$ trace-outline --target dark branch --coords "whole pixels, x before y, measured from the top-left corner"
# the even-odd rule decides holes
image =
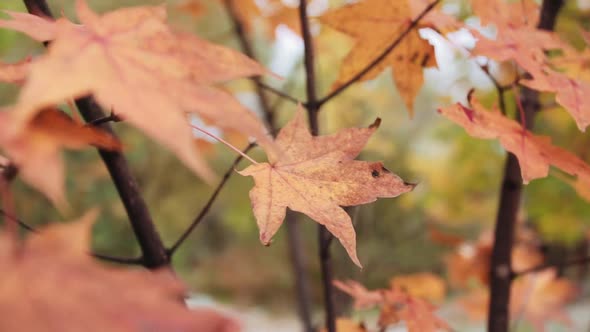
[[[322,103],[318,101],[316,93],[316,82],[313,43],[307,13],[307,0],[300,0],[299,14],[301,29],[304,45],[304,62],[306,77],[306,85],[307,99],[306,106],[308,115],[310,131],[312,135],[317,136],[319,132],[318,115],[318,110]],[[333,298],[333,288],[332,284],[333,274],[332,261],[329,247],[331,235],[324,225],[318,225],[318,243],[320,264],[322,275],[322,282],[325,307],[325,324],[328,332],[336,332],[336,317]]]
[[[318,101],[318,105],[322,105],[341,93],[351,85],[360,79],[364,76],[388,56],[390,52],[394,50],[407,35],[417,26],[421,19],[435,7],[441,0],[436,0],[429,4],[415,19],[411,21],[407,28],[376,58],[372,61],[361,71],[346,82]]]
[[[516,272],[513,272],[512,279],[524,275],[541,271],[546,269],[555,267],[558,268],[563,268],[571,266],[581,265],[590,263],[590,255],[585,257],[580,257],[565,261],[552,264],[542,264],[531,268]]]
[[[240,21],[238,13],[234,3],[235,0],[224,0],[224,4],[232,22],[234,31],[240,43],[243,52],[249,57],[253,59],[255,58],[253,49],[250,44],[244,30],[243,26]],[[262,82],[260,77],[253,77],[252,79],[255,83],[255,88],[258,95],[263,110],[266,123],[269,124],[269,130],[274,124],[274,115],[273,111],[269,106],[267,98],[261,85]]]
[[[90,122],[88,122],[88,125],[97,126],[105,123],[112,122],[120,122],[124,120],[113,112],[112,112],[107,116],[105,116],[94,120]]]
[[[35,232],[37,232],[37,230],[20,219],[8,213],[2,209],[0,209],[0,214],[1,214],[7,218],[19,224],[20,226],[28,231]]]
[[[118,191],[127,213],[133,230],[142,252],[144,266],[153,269],[169,265],[169,260],[165,248],[153,222],[147,206],[140,193],[138,184],[131,172],[127,161],[121,152],[117,152],[107,151],[99,149],[98,151],[106,166]],[[87,122],[91,123],[105,117],[104,113],[92,97],[84,97],[76,100],[76,105],[82,116]],[[25,5],[31,14],[48,17],[53,17],[45,0],[24,0]],[[107,122],[99,125],[106,131],[116,136]]]
[[[144,265],[144,261],[143,258],[139,257],[135,258],[126,258],[116,257],[95,253],[91,253],[91,256],[104,261],[109,262],[127,265]]]
[[[240,154],[234,161],[229,169],[225,173],[222,179],[212,194],[207,202],[198,215],[193,221],[189,227],[183,232],[179,238],[167,251],[168,256],[171,257],[176,251],[184,242],[195,228],[202,221],[209,211],[222,189],[225,185],[231,176],[235,168],[238,164],[243,158]],[[246,153],[256,145],[252,143],[241,152]]]
[[[106,261],[118,263],[122,264],[137,265],[143,265],[143,260],[141,257],[137,258],[126,258],[116,257],[100,254],[94,253],[90,253],[90,255],[99,259]],[[0,213],[6,217],[16,222],[23,228],[30,232],[37,233],[40,231],[21,220],[5,212],[4,210],[0,209]]]
[[[295,104],[302,104],[301,101],[294,97],[288,94],[270,86],[258,81],[255,82],[263,89],[273,93],[274,94],[282,98]]]
[[[507,332],[509,328],[509,305],[513,273],[512,266],[512,252],[516,222],[521,200],[522,180],[520,167],[515,154],[509,153],[506,161],[499,202],[494,234],[494,241],[492,250],[490,272],[490,303],[488,311],[488,321],[487,326],[489,332]],[[540,108],[538,92],[527,88],[522,88],[522,125],[528,129],[532,129],[535,114]],[[541,11],[541,19],[537,28],[545,30],[553,30],[555,19],[563,3],[563,0],[544,0]]]

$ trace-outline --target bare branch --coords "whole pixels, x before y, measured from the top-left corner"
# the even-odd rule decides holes
[[[184,242],[195,228],[202,221],[209,211],[222,189],[225,185],[231,176],[235,168],[238,164],[244,157],[240,154],[234,161],[229,169],[225,173],[222,179],[212,194],[207,202],[198,215],[184,232],[180,236],[178,240],[167,250],[167,254],[170,258]],[[256,145],[251,142],[241,153],[246,153]]]
[[[130,169],[125,156],[119,151],[108,151],[99,149],[98,151],[109,172],[124,205],[134,233],[139,243],[142,253],[144,266],[153,269],[169,265],[169,260],[165,248],[153,222],[147,206],[140,193],[138,184]],[[75,103],[82,116],[87,122],[91,123],[105,117],[102,110],[91,96],[76,99]],[[52,18],[53,17],[45,0],[23,0],[30,14]],[[101,128],[116,137],[111,127],[106,123],[101,123]]]
[[[259,81],[255,82],[263,89],[273,93],[274,94],[282,98],[295,104],[302,104],[302,102],[296,98],[286,93],[272,87],[266,84]]]
[[[516,278],[520,276],[541,271],[550,268],[563,268],[573,266],[586,264],[590,263],[590,255],[585,257],[580,257],[565,261],[551,264],[542,264],[531,268],[516,272],[512,273],[512,279]]]

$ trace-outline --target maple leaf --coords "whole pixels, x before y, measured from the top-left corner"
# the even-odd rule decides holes
[[[368,332],[368,331],[364,325],[364,324],[356,322],[350,319],[346,318],[337,318],[336,321],[336,330],[340,332]],[[328,331],[325,327],[319,331],[322,332],[326,332]]]
[[[353,128],[345,129],[333,135],[314,137],[308,131],[301,106],[295,116],[279,133],[275,143],[282,154],[277,156],[267,151],[270,163],[262,163],[250,166],[239,173],[244,176],[252,176],[256,183],[250,194],[253,209],[260,231],[260,241],[267,246],[284,220],[286,208],[303,213],[324,226],[340,241],[355,264],[361,266],[356,253],[356,237],[350,216],[339,206],[352,206],[373,202],[379,197],[394,197],[412,190],[415,185],[406,183],[396,175],[385,169],[382,163],[353,160],[360,152],[379,124],[379,119],[368,128]]]
[[[13,130],[15,121],[13,112],[0,112],[0,146],[7,154],[19,169],[19,173],[26,182],[44,194],[55,204],[60,207],[65,207],[64,184],[64,167],[60,152],[62,147],[70,149],[79,149],[92,145],[111,151],[120,150],[122,146],[118,140],[108,133],[98,128],[77,123],[64,113],[54,108],[48,108],[37,113],[26,126],[24,130],[16,132]]]
[[[395,40],[408,25],[411,20],[411,9],[407,1],[373,0],[369,0],[352,4],[330,11],[320,17],[321,22],[354,38],[355,44],[341,65],[339,75],[333,86],[334,89],[348,81],[360,72],[380,55]],[[423,67],[436,66],[436,61],[433,47],[425,40],[420,37],[417,29],[413,29],[387,57],[371,69],[368,73],[361,77],[359,81],[366,81],[374,78],[390,65],[393,69],[393,78],[411,116],[413,113],[413,103],[423,83]]]
[[[446,294],[446,286],[444,280],[440,277],[431,273],[413,273],[415,274],[402,275],[391,278],[390,282],[391,288],[398,288],[403,290],[413,297],[419,297],[434,302],[441,302],[444,298]]]
[[[422,298],[413,296],[392,283],[391,288],[369,291],[359,283],[354,281],[340,282],[342,281],[334,281],[335,286],[354,298],[356,308],[367,308],[376,305],[380,305],[381,309],[378,325],[383,329],[400,321],[405,322],[409,332],[433,332],[441,330],[450,330],[450,327],[442,320],[434,315],[435,307]]]
[[[580,130],[584,132],[586,128],[590,123],[590,98],[586,97],[590,94],[590,81],[579,80],[571,78],[566,75],[549,69],[545,69],[534,74],[532,79],[523,80],[519,83],[536,90],[552,92],[556,93],[556,101],[566,109],[574,119]]]
[[[482,25],[495,24],[499,30],[508,28],[512,29],[535,28],[538,22],[540,12],[539,5],[532,0],[523,0],[515,2],[510,2],[503,0],[472,0],[470,3],[474,13],[480,18]]]
[[[225,129],[236,129],[247,135],[255,137],[262,145],[271,144],[262,124],[253,113],[244,108],[228,93],[208,85],[246,76],[263,74],[267,71],[254,61],[235,51],[209,43],[193,35],[173,31],[165,24],[166,12],[164,7],[143,7],[125,8],[99,16],[92,12],[83,0],[77,0],[76,7],[82,26],[77,26],[64,19],[54,22],[44,21],[43,29],[48,25],[53,29],[51,34],[39,35],[40,27],[24,24],[31,18],[24,13],[10,20],[0,20],[3,25],[22,31],[39,40],[53,39],[47,54],[40,57],[32,63],[29,78],[22,89],[16,108],[21,119],[27,120],[42,108],[59,103],[67,99],[92,94],[103,107],[114,110],[125,119],[174,152],[188,166],[206,179],[211,179],[212,173],[196,152],[192,142],[194,137],[187,121],[187,112],[194,112],[206,121]]]
[[[578,293],[578,288],[570,281],[564,278],[558,278],[556,268],[552,268],[539,272],[528,274],[516,280],[512,286],[510,307],[513,313],[519,312],[523,312],[525,318],[531,322],[538,332],[543,332],[545,323],[551,320],[557,321],[567,325],[571,325],[571,321],[568,315],[563,311],[563,307],[574,299]]]
[[[482,233],[475,243],[469,241],[465,241],[456,247],[454,252],[446,255],[445,262],[450,283],[453,287],[462,288],[467,288],[471,279],[475,280],[481,285],[488,285],[493,241],[493,232],[488,230]],[[516,228],[515,238],[511,254],[512,258],[512,271],[517,272],[522,271],[539,265],[544,262],[544,257],[539,248],[537,235],[528,230],[523,225]]]
[[[465,128],[468,134],[473,137],[485,139],[493,139],[498,138],[503,147],[517,157],[521,170],[522,177],[525,184],[534,179],[546,177],[549,171],[549,166],[552,165],[573,176],[577,176],[577,180],[590,186],[590,166],[574,154],[552,144],[549,136],[537,136],[526,130],[517,122],[506,117],[497,110],[488,111],[473,97],[471,103],[473,108],[469,109],[458,103],[445,108],[438,109],[439,113]]]
[[[559,322],[567,326],[571,325],[571,319],[563,309],[565,305],[571,302],[579,292],[578,286],[566,279],[558,277],[556,269],[551,268],[540,272],[531,273],[520,277],[513,282],[511,292],[509,308],[511,315],[521,315],[532,324],[536,331],[543,332],[545,324],[550,321]],[[465,295],[459,298],[457,302],[468,314],[472,320],[484,320],[487,314],[489,305],[489,293],[487,288],[475,288]]]
[[[137,331],[230,332],[239,330],[236,322],[211,310],[188,310],[183,303],[184,287],[168,270],[162,270],[153,272],[137,269],[129,270],[105,266],[93,260],[88,254],[91,226],[97,215],[96,210],[88,212],[74,223],[52,225],[29,236],[24,244],[14,244],[5,232],[0,234],[0,266],[3,272],[3,280],[0,284],[0,309],[3,315],[0,325],[1,331],[33,331],[37,332],[52,331],[124,332]]]

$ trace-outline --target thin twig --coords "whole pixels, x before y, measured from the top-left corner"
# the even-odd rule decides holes
[[[225,185],[229,179],[235,168],[238,164],[244,157],[240,154],[234,161],[231,166],[225,173],[222,179],[212,194],[207,202],[203,207],[198,215],[193,221],[189,227],[183,232],[179,238],[167,251],[168,256],[171,257],[183,243],[200,222],[202,221],[209,211],[222,189]],[[252,142],[244,150],[240,151],[245,154],[256,145]]]
[[[144,263],[143,258],[139,257],[135,258],[127,258],[115,257],[102,254],[95,253],[91,253],[90,255],[98,259],[109,262],[127,265],[144,265]]]
[[[233,2],[238,0],[224,0],[224,4],[227,12],[230,17],[233,27],[234,32],[237,37],[243,51],[247,56],[253,59],[255,58],[254,51],[246,35],[243,25],[240,20],[238,10]],[[269,106],[267,98],[261,85],[262,82],[260,77],[256,76],[251,79],[255,84],[255,88],[264,114],[265,120],[269,127],[270,130],[275,121],[273,110]]]
[[[11,215],[13,214],[8,213],[2,209],[0,209],[0,214],[1,214],[5,217],[15,222],[20,225],[20,226],[28,231],[33,232],[37,232],[37,230],[33,227],[29,225],[20,219],[15,216]]]
[[[302,104],[301,101],[294,97],[286,93],[268,85],[259,81],[255,82],[263,89],[268,91],[271,92],[279,97],[291,102],[295,104]]]
[[[433,9],[441,0],[436,0],[429,4],[415,19],[411,21],[406,29],[377,57],[372,61],[362,70],[350,79],[327,95],[319,100],[318,101],[318,105],[322,105],[338,95],[354,83],[364,76],[388,56],[390,52],[394,50],[409,33],[417,26],[421,19]]]
[[[138,183],[132,173],[125,157],[121,152],[98,149],[99,154],[107,168],[116,187],[127,214],[134,233],[141,249],[144,266],[151,269],[155,269],[169,265],[169,258],[166,254],[166,250],[155,226],[148,208],[140,192]],[[102,110],[92,97],[88,96],[76,99],[75,103],[80,113],[86,122],[93,122],[106,116]],[[27,9],[31,14],[49,18],[53,17],[45,0],[23,0]],[[102,123],[101,128],[116,137],[116,135],[108,123]],[[48,42],[43,44],[47,46]]]
[[[103,123],[114,122],[120,122],[124,120],[113,112],[112,112],[107,116],[105,116],[91,121],[86,124],[88,125],[97,126],[103,124]]]
[[[580,257],[569,260],[562,262],[553,263],[553,264],[548,263],[539,265],[531,268],[516,272],[513,272],[512,279],[516,278],[523,275],[538,272],[546,269],[555,267],[559,268],[563,268],[571,266],[587,264],[590,263],[590,255],[585,257]]]
[[[94,253],[90,253],[90,255],[99,259],[106,261],[123,264],[136,265],[143,265],[143,258],[140,257],[136,258],[126,258],[110,256],[102,254]],[[0,213],[9,219],[13,220],[24,229],[30,232],[35,233],[40,232],[35,228],[26,223],[20,219],[10,214],[5,212],[4,210],[0,209]]]

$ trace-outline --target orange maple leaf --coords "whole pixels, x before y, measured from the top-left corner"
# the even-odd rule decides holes
[[[532,0],[523,0],[512,2],[501,0],[472,0],[470,3],[473,11],[480,19],[482,25],[493,24],[500,30],[509,28],[510,29],[535,28],[539,19],[540,10],[539,5]]]
[[[56,109],[50,108],[41,111],[35,115],[22,131],[14,132],[14,112],[0,112],[0,146],[17,166],[21,175],[26,182],[44,194],[55,204],[60,207],[65,207],[64,184],[64,167],[60,152],[61,148],[78,149],[92,145],[108,150],[120,150],[122,146],[118,140],[108,133],[98,128],[83,125],[74,121],[64,113]]]
[[[590,123],[590,98],[587,97],[590,95],[590,81],[578,79],[574,79],[565,74],[548,69],[535,72],[532,79],[523,80],[519,83],[536,90],[556,93],[556,101],[566,109],[574,119],[581,131],[585,131],[585,129]]]
[[[496,110],[487,111],[474,97],[471,101],[472,109],[467,108],[458,103],[438,110],[443,115],[466,129],[467,133],[473,137],[485,139],[493,139],[498,138],[503,147],[517,157],[520,165],[522,177],[525,184],[534,179],[546,177],[549,171],[549,166],[552,165],[573,176],[577,176],[578,180],[590,186],[590,166],[574,154],[551,144],[551,138],[547,136],[537,136],[526,130],[517,122],[506,117]]]
[[[211,310],[204,309],[188,310],[181,300],[185,294],[184,286],[167,270],[154,271],[124,269],[105,266],[93,260],[88,253],[90,242],[90,230],[97,215],[95,210],[87,213],[76,222],[51,226],[29,236],[24,244],[14,244],[6,233],[0,233],[0,267],[3,273],[0,295],[0,309],[4,313],[0,323],[0,331],[83,331],[94,332],[167,331],[232,332],[240,330],[235,321]]]
[[[431,273],[415,273],[413,274],[401,275],[391,278],[390,282],[391,288],[398,288],[403,290],[413,297],[419,297],[429,301],[438,303],[443,301],[446,294],[446,288],[445,281],[440,277]]]
[[[174,152],[190,168],[207,179],[212,179],[212,173],[196,152],[193,145],[193,134],[187,122],[187,112],[194,112],[207,121],[224,129],[236,129],[247,135],[257,138],[262,145],[271,143],[262,124],[253,113],[247,110],[228,93],[208,85],[246,76],[263,74],[267,71],[257,63],[236,51],[209,43],[193,35],[171,30],[166,23],[166,12],[164,6],[125,8],[99,16],[89,9],[83,0],[77,0],[76,7],[82,26],[74,25],[63,18],[53,22],[40,19],[43,24],[32,26],[26,24],[32,17],[20,13],[11,20],[0,20],[0,24],[22,31],[39,40],[53,39],[48,52],[32,63],[29,77],[20,94],[16,108],[21,120],[28,119],[42,108],[62,102],[67,99],[92,94],[103,107],[114,110],[125,119]],[[49,26],[52,33],[39,33]]]
[[[337,88],[355,76],[378,57],[401,33],[408,25],[412,18],[412,11],[407,1],[375,0],[369,0],[352,4],[330,11],[320,17],[321,22],[354,38],[356,42],[341,66],[338,78],[332,88]],[[413,113],[413,107],[414,101],[423,83],[423,67],[435,66],[436,62],[433,46],[419,36],[418,30],[414,28],[387,57],[371,69],[368,73],[361,77],[360,81],[371,80],[388,67],[393,67],[393,78],[411,116]]]
[[[578,288],[570,281],[564,278],[558,278],[556,269],[552,268],[539,272],[528,274],[516,280],[512,286],[510,308],[513,313],[523,312],[525,318],[531,322],[537,331],[543,332],[545,323],[551,320],[557,321],[567,325],[571,325],[571,320],[567,314],[563,311],[563,307],[574,299],[578,293]]]
[[[299,109],[293,120],[281,130],[276,140],[277,148],[283,153],[278,156],[268,152],[270,162],[253,165],[240,172],[241,175],[254,177],[256,185],[250,192],[253,210],[260,230],[260,241],[267,245],[284,220],[286,208],[303,213],[327,228],[342,244],[355,264],[361,266],[356,253],[356,236],[350,217],[340,206],[352,206],[373,202],[379,197],[394,197],[412,190],[415,185],[406,183],[397,176],[384,168],[382,163],[358,161],[354,160],[378,126],[379,120],[368,128],[355,128],[345,129],[333,135],[314,137],[308,131],[302,108]]]
[[[575,284],[567,279],[558,277],[555,269],[551,268],[540,272],[531,273],[520,277],[513,282],[510,299],[509,308],[511,315],[517,316],[521,315],[532,324],[536,331],[541,332],[545,331],[544,326],[549,321],[559,322],[567,326],[572,323],[568,314],[562,309],[575,298],[579,291]],[[464,309],[472,320],[485,320],[489,305],[489,291],[485,288],[475,288],[457,300],[458,305]]]
[[[392,284],[390,289],[381,289],[370,291],[359,283],[354,281],[340,282],[342,281],[334,281],[335,286],[355,299],[355,307],[360,309],[378,305],[381,309],[378,325],[383,329],[404,320],[409,332],[433,332],[441,330],[450,330],[449,325],[434,314],[436,307],[420,297],[416,297],[403,290],[396,285]]]

